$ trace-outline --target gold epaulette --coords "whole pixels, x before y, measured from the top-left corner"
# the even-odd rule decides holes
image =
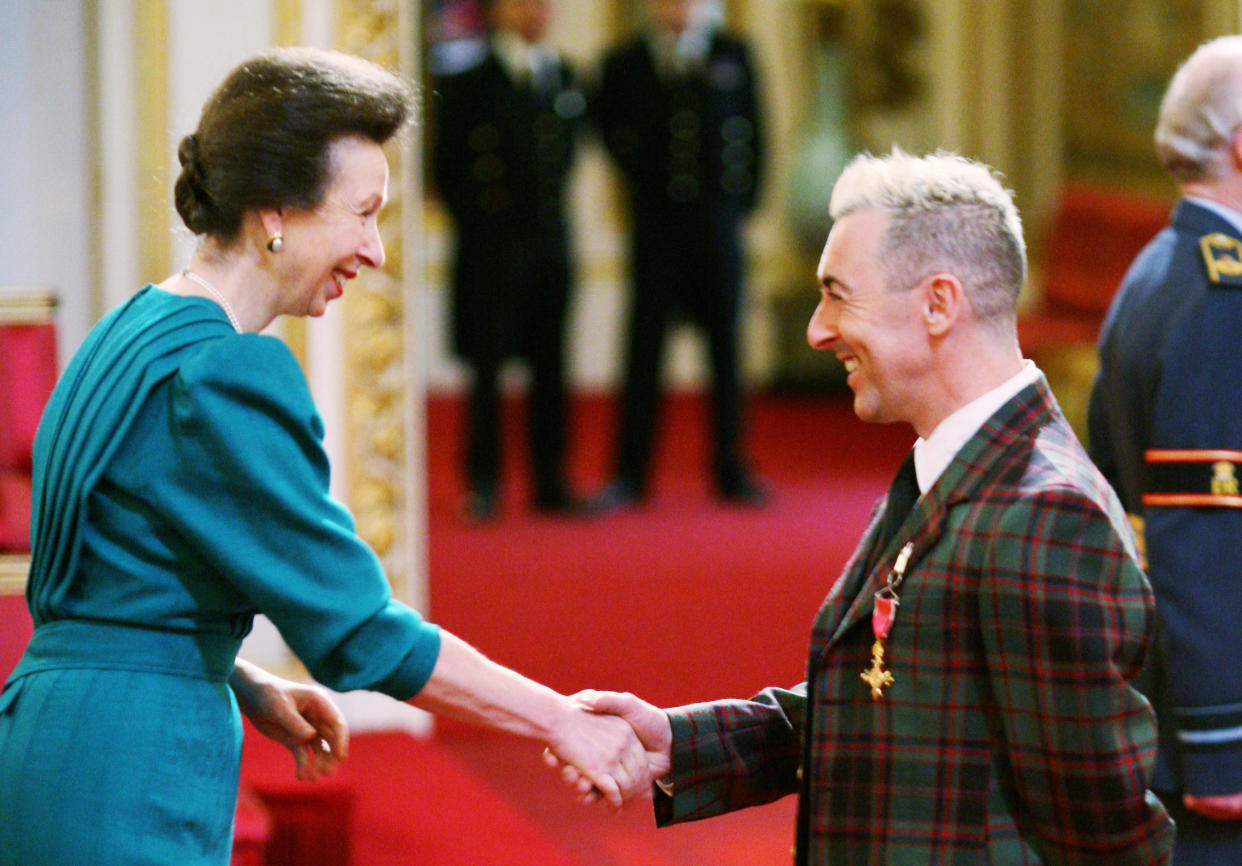
[[[1133,532],[1140,564],[1145,572],[1148,568],[1146,547],[1145,526],[1145,521],[1142,516],[1134,514],[1127,514]]]
[[[1202,236],[1199,241],[1202,254],[1210,281],[1215,284],[1234,285],[1242,286],[1242,240],[1220,232],[1216,232]]]

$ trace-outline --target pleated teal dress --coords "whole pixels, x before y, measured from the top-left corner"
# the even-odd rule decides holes
[[[268,616],[317,680],[337,690],[373,689],[403,700],[417,693],[429,677],[439,650],[439,630],[394,599],[375,555],[358,539],[349,513],[331,498],[322,424],[299,367],[285,345],[272,337],[235,334],[220,309],[206,299],[175,296],[149,285],[95,327],[60,380],[41,422],[35,445],[31,575],[26,594],[36,629],[30,645],[0,696],[0,864],[228,864],[243,730],[228,679],[239,646],[257,612]]]

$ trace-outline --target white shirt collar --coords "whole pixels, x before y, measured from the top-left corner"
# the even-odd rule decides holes
[[[708,55],[713,31],[710,27],[692,24],[679,34],[663,29],[653,28],[648,31],[648,40],[660,71],[664,74],[671,74],[675,72],[684,72],[702,65]]]
[[[1000,407],[1024,388],[1038,381],[1041,373],[1030,359],[1024,360],[1022,369],[1008,380],[963,406],[941,421],[927,439],[918,438],[914,446],[914,461],[920,493],[930,489],[962,447]]]
[[[493,35],[492,42],[495,52],[506,70],[514,80],[530,80],[537,76],[543,64],[551,58],[550,50],[543,44],[530,44],[514,33],[498,29]]]

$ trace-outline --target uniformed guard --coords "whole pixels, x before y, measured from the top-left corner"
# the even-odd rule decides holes
[[[1242,37],[1230,36],[1202,45],[1174,76],[1162,103],[1155,139],[1161,160],[1182,191],[1169,223],[1134,261],[1107,316],[1100,344],[1101,366],[1088,411],[1092,455],[1142,527],[1149,575],[1156,596],[1163,632],[1147,668],[1145,688],[1161,723],[1158,760],[1152,785],[1177,822],[1177,865],[1242,863],[1242,557],[1242,498],[1237,487],[1242,458],[1242,135]]]
[[[565,479],[566,418],[565,323],[571,288],[571,247],[564,200],[578,125],[587,103],[565,58],[545,42],[551,11],[549,0],[490,0],[489,9],[492,32],[486,53],[477,65],[435,83],[436,127],[433,177],[456,227],[451,280],[453,347],[473,372],[467,415],[465,469],[469,491],[464,510],[467,519],[477,522],[493,519],[499,506],[501,412],[498,382],[502,365],[510,357],[522,357],[531,365],[529,436],[535,508],[545,512],[568,514],[581,508]]]
[[[744,266],[740,227],[755,205],[759,190],[763,136],[754,65],[746,42],[718,30],[701,0],[648,0],[645,31],[606,54],[594,111],[604,142],[626,182],[632,216],[631,261],[632,292],[626,336],[621,420],[613,480],[595,502],[598,512],[635,504],[647,493],[653,438],[658,418],[661,363],[669,324],[684,318],[702,328],[707,335],[712,379],[712,445],[715,491],[725,500],[754,504],[766,495],[747,467],[742,452],[742,415],[738,336]]]

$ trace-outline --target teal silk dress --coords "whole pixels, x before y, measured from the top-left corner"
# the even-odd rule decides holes
[[[337,690],[373,689],[403,700],[417,694],[431,674],[439,651],[439,631],[393,597],[377,558],[357,536],[350,514],[329,496],[329,466],[322,448],[323,427],[298,364],[283,343],[269,336],[235,334],[219,307],[206,299],[175,296],[148,285],[94,328],[62,377],[45,412],[35,441],[31,573],[26,595],[36,629],[30,645],[0,695],[0,864],[228,864],[243,736],[238,706],[227,681],[239,646],[257,612],[267,615],[316,679]]]

